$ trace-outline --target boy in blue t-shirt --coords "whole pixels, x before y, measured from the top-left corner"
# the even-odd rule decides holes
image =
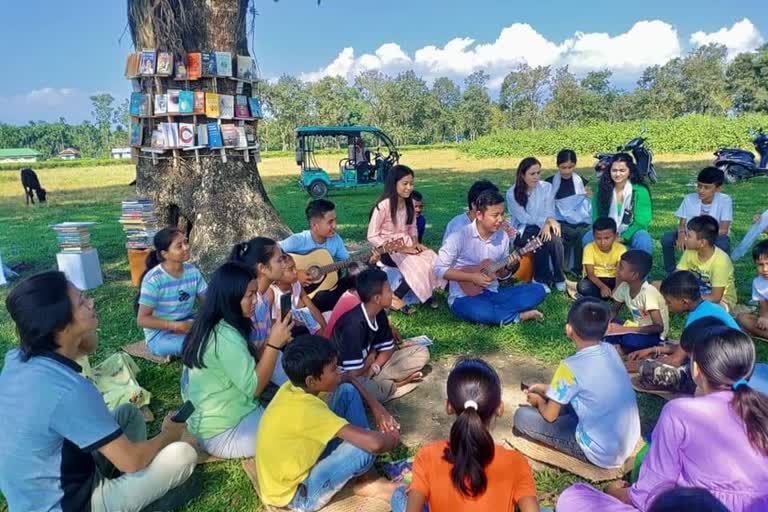
[[[617,351],[609,344],[600,341],[605,335],[610,317],[609,307],[598,298],[583,297],[575,302],[569,311],[565,334],[575,343],[577,352],[560,363],[550,384],[534,384],[527,389],[527,400],[532,407],[521,406],[514,415],[514,428],[517,432],[572,456],[604,468],[620,467],[629,456],[640,438],[639,413],[635,394]]]
[[[411,195],[413,202],[414,210],[416,217],[418,243],[422,243],[426,228],[426,219],[423,213],[424,206],[423,195],[418,191],[414,190]]]
[[[641,384],[651,389],[679,392],[692,392],[681,373],[689,372],[689,357],[693,341],[679,344],[658,346],[636,352],[630,355],[626,364],[628,372],[639,372]],[[667,304],[669,311],[673,313],[687,313],[684,335],[692,324],[702,325],[702,321],[713,321],[734,329],[740,329],[735,319],[722,307],[702,297],[698,280],[695,274],[689,271],[675,271],[662,282],[660,290]],[[688,335],[688,339],[695,340],[695,336]]]

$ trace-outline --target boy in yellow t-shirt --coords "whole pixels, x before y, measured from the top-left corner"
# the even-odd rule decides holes
[[[352,490],[357,494],[389,500],[397,485],[377,477],[371,470],[376,454],[387,452],[395,448],[399,441],[399,426],[380,404],[371,398],[362,386],[352,378],[341,384],[342,378],[337,366],[337,352],[327,340],[318,336],[306,335],[299,337],[286,347],[282,360],[283,367],[290,380],[282,385],[265,411],[258,429],[255,462],[261,497],[265,504],[294,510],[311,511],[320,510],[351,479],[361,477]],[[361,393],[370,407],[380,432],[369,430]],[[332,393],[329,404],[319,397],[319,393]]]
[[[719,228],[718,223],[714,218],[708,215],[701,215],[690,220],[687,225],[686,242],[686,250],[677,265],[677,270],[687,270],[692,272],[698,277],[701,293],[703,299],[720,305],[729,312],[737,302],[737,298],[734,275],[734,268],[729,256],[722,250],[714,245],[717,237]]]
[[[617,224],[611,217],[599,217],[592,226],[594,240],[585,247],[583,253],[583,266],[586,277],[578,282],[577,291],[580,296],[588,296],[606,299],[610,298],[616,285],[617,267],[620,259],[626,250],[625,246],[617,242]]]

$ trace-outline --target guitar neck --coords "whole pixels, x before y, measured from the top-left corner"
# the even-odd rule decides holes
[[[491,264],[486,267],[481,272],[488,275],[494,274],[517,259],[520,255],[519,250],[513,250],[507,257],[501,260]]]
[[[319,273],[326,274],[331,272],[335,272],[348,267],[362,260],[369,259],[372,253],[372,250],[365,250],[350,257],[349,259],[322,266],[318,268]]]

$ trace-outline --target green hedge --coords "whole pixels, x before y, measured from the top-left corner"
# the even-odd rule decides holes
[[[546,130],[501,130],[494,133],[460,145],[461,150],[477,158],[510,157],[521,157],[529,155],[553,155],[563,148],[572,148],[580,155],[615,150],[618,145],[623,144],[640,134],[641,128],[645,128],[649,147],[656,153],[693,153],[713,151],[720,147],[740,147],[754,150],[747,132],[751,128],[763,127],[768,130],[768,114],[750,114],[732,118],[690,115],[670,120],[655,120],[614,123],[599,123],[583,126]]]

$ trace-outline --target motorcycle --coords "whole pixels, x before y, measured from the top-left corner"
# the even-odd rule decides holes
[[[624,145],[617,147],[617,152],[626,152],[631,153],[640,172],[643,177],[647,177],[652,183],[657,183],[658,179],[655,167],[653,164],[653,154],[651,150],[645,146],[646,140],[643,136],[646,130],[642,129],[639,137],[633,139]],[[611,162],[616,153],[599,153],[594,155],[597,160],[594,167],[596,174],[599,179],[603,172],[610,170]]]
[[[752,152],[736,148],[721,148],[714,152],[715,158],[714,166],[720,169],[724,172],[726,183],[730,184],[757,176],[766,174],[768,171],[768,134],[764,133],[763,128],[750,130],[749,133],[756,151],[760,156],[759,164],[756,164],[755,156]]]

